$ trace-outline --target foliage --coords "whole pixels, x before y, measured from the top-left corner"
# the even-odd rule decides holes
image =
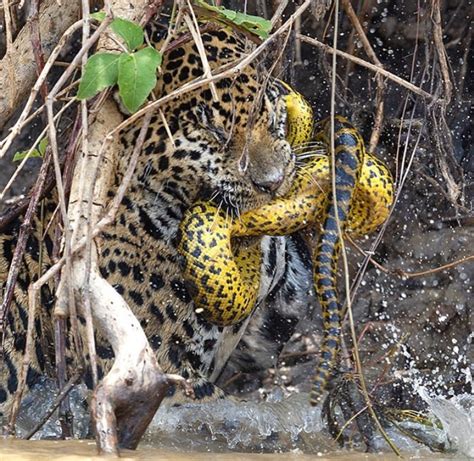
[[[78,89],[77,98],[81,100],[92,98],[101,91],[117,84],[119,89],[119,95],[124,105],[131,113],[136,112],[146,100],[155,86],[157,69],[162,61],[162,55],[154,48],[150,46],[144,46],[144,32],[140,26],[130,21],[120,18],[115,18],[110,25],[110,30],[122,41],[126,51],[119,53],[100,52],[93,55],[87,61]],[[271,22],[266,19],[221,7],[210,5],[203,0],[195,0],[196,4],[205,9],[214,13],[225,21],[230,22],[242,27],[264,39],[268,37],[271,26]],[[37,149],[33,149],[29,157],[43,157],[48,143],[47,139],[42,139]],[[99,22],[105,20],[106,12],[100,11],[90,15],[91,18]],[[14,155],[13,161],[22,161],[27,155],[29,151],[21,151]]]
[[[156,71],[162,60],[161,54],[154,48],[150,46],[144,46],[144,33],[141,27],[134,23],[125,19],[117,18],[111,22],[110,27],[114,34],[120,38],[127,50],[122,53],[114,53],[100,52],[90,57],[86,63],[85,70],[80,83],[77,95],[77,99],[89,99],[104,89],[118,84],[120,97],[125,107],[132,113],[137,111],[147,98],[156,84]],[[105,13],[99,12],[90,16],[99,21],[105,19]]]
[[[210,5],[203,0],[195,0],[197,5],[209,11],[216,13],[225,20],[233,23],[264,39],[268,37],[272,26],[270,21],[261,17],[242,13],[219,6],[219,7]]]
[[[42,158],[44,155],[46,151],[46,149],[48,145],[48,139],[46,138],[42,138],[38,145],[38,149],[33,149],[29,155],[28,156],[29,150],[16,152],[14,155],[13,160],[15,162],[22,161],[25,157],[32,158],[38,157]]]
[[[137,111],[140,106],[144,103],[156,84],[156,71],[162,60],[161,54],[154,48],[150,46],[144,46],[144,33],[142,28],[133,22],[116,17],[110,24],[110,28],[113,32],[123,43],[126,51],[119,53],[98,52],[88,59],[78,90],[77,98],[81,100],[91,98],[104,89],[118,84],[119,95],[125,107],[132,113]],[[271,22],[265,19],[220,7],[210,5],[203,0],[195,0],[197,5],[215,14],[225,22],[231,22],[251,32],[264,39],[268,37],[271,26]],[[91,18],[102,22],[106,15],[102,11],[91,14]]]

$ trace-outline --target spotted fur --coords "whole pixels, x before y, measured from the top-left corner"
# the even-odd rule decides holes
[[[286,139],[286,107],[279,89],[273,85],[264,85],[267,80],[265,70],[259,63],[254,63],[233,76],[219,80],[215,84],[219,100],[215,101],[208,86],[178,96],[160,107],[172,136],[168,136],[166,127],[159,113],[153,115],[134,176],[119,209],[115,224],[107,229],[98,240],[101,273],[124,298],[140,321],[161,366],[165,372],[176,373],[193,380],[195,396],[199,399],[214,398],[222,393],[208,379],[214,370],[222,329],[209,323],[195,312],[191,297],[182,278],[174,242],[179,224],[186,210],[198,199],[211,199],[231,216],[254,208],[288,192],[294,178],[295,158]],[[32,233],[28,241],[11,308],[6,319],[3,365],[0,372],[0,413],[7,408],[11,395],[17,391],[19,366],[24,353],[27,322],[27,286],[52,264],[54,224],[44,236],[44,226],[39,217],[34,220]],[[35,342],[26,384],[33,387],[40,376],[54,374],[54,355],[52,317],[55,288],[52,282],[41,291],[41,308],[35,323]],[[192,41],[184,41],[166,54],[155,93],[158,97],[169,94],[191,80],[203,76],[203,67],[196,47]],[[245,42],[234,33],[222,29],[208,32],[202,36],[211,70],[217,72],[245,57]],[[123,177],[141,125],[135,124],[121,134],[122,153],[116,166],[114,183],[109,193],[112,198]],[[4,228],[0,240],[0,266],[3,285],[14,249],[21,218]],[[105,338],[97,337],[100,377],[110,368],[113,353]],[[45,203],[47,222],[54,212],[57,203],[51,196]],[[68,364],[74,368],[73,355],[68,353]],[[153,42],[162,38],[153,31],[151,37]],[[86,372],[86,381],[90,383],[90,373]],[[67,347],[72,347],[68,336]]]

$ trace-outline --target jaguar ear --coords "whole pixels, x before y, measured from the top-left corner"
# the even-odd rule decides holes
[[[207,106],[203,104],[199,104],[197,108],[197,115],[199,124],[206,130],[215,137],[216,140],[221,144],[225,144],[228,139],[228,135],[223,127],[218,127],[214,121],[214,118],[211,109]]]

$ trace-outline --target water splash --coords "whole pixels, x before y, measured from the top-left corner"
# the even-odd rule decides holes
[[[442,424],[441,438],[448,443],[452,449],[470,458],[474,458],[474,394],[464,394],[453,397],[448,400],[446,398],[438,396],[430,396],[428,390],[420,386],[417,390],[422,399],[428,404],[430,410],[433,414]]]
[[[191,403],[175,407],[164,404],[160,408],[148,430],[145,440],[156,445],[155,443],[183,447],[183,440],[191,449],[208,448],[211,443],[212,450],[228,450],[236,449],[248,451],[285,451],[299,449],[309,450],[316,452],[335,448],[333,441],[321,432],[323,427],[320,409],[311,407],[308,403],[308,394],[294,394],[284,399],[277,391],[263,402],[239,401],[228,398],[208,403]]]
[[[144,442],[156,448],[220,452],[232,451],[263,452],[283,452],[294,451],[308,453],[334,452],[339,449],[325,431],[320,408],[308,406],[308,394],[297,393],[284,397],[281,389],[275,388],[264,401],[245,401],[229,398],[207,403],[188,403],[177,407],[163,402],[144,438]],[[446,446],[455,452],[456,460],[460,454],[474,459],[474,394],[464,394],[447,399],[435,394],[417,381],[409,378],[413,388],[427,404],[432,415],[433,427],[411,422],[405,423],[434,442],[430,446]],[[17,423],[18,435],[25,436],[43,416],[53,402],[57,393],[57,386],[53,380],[45,379],[30,391],[23,401]],[[71,409],[74,414],[74,437],[83,439],[89,435],[90,417],[85,402],[88,393],[84,385],[74,387],[70,395]],[[394,442],[408,454],[425,450],[410,438],[393,429],[388,431]],[[56,411],[53,417],[33,438],[58,438],[61,432]],[[386,448],[380,439],[380,450]]]

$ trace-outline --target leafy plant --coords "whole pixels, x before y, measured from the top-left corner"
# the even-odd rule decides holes
[[[134,23],[125,19],[117,18],[111,22],[110,27],[114,34],[121,39],[127,51],[122,53],[114,53],[100,52],[95,54],[88,59],[79,87],[77,95],[77,99],[89,99],[104,89],[118,84],[120,98],[127,109],[132,113],[137,111],[147,98],[156,84],[156,71],[162,60],[161,54],[154,48],[150,46],[144,46],[144,33],[141,27]],[[105,18],[105,12],[99,12],[91,15],[92,18],[101,21]]]
[[[44,155],[46,151],[46,149],[48,145],[48,140],[47,138],[43,138],[39,143],[37,149],[33,149],[30,154],[29,156],[28,154],[29,150],[17,152],[14,154],[13,161],[14,162],[22,161],[25,157],[32,158],[38,158],[38,157],[42,158]]]
[[[270,21],[260,17],[231,10],[221,6],[217,7],[209,4],[203,0],[195,0],[195,3],[199,6],[220,16],[224,22],[228,21],[246,29],[250,32],[258,36],[263,39],[266,39],[269,35],[272,26]]]
[[[111,22],[110,27],[114,34],[121,39],[127,51],[122,53],[114,53],[100,52],[95,54],[88,59],[78,90],[77,98],[82,100],[91,98],[104,89],[118,84],[119,95],[125,107],[132,113],[137,111],[140,106],[144,103],[156,84],[156,71],[162,60],[162,55],[153,47],[144,45],[144,33],[142,28],[133,22],[120,18],[116,18]],[[221,20],[225,23],[233,23],[264,39],[268,37],[271,27],[271,22],[262,18],[211,5],[202,0],[194,0],[198,6],[213,13],[214,19]],[[92,13],[90,17],[100,22],[106,17],[105,12]]]

